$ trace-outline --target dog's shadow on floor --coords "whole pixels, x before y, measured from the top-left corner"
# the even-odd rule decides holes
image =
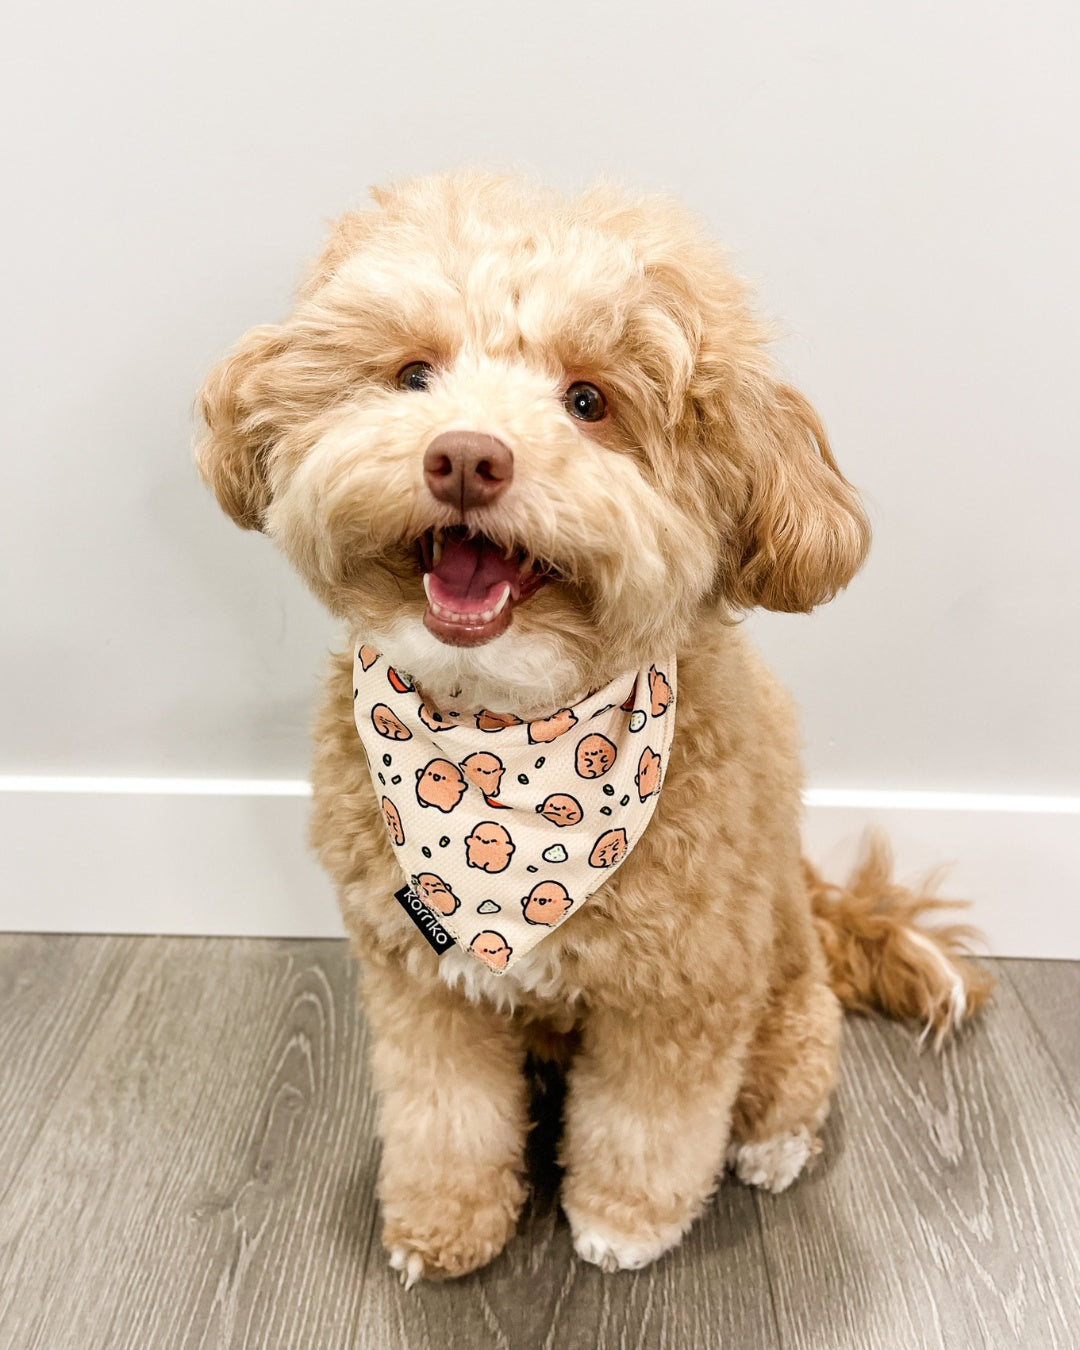
[[[527,1142],[526,1162],[531,1191],[529,1210],[533,1220],[546,1216],[558,1217],[558,1199],[563,1173],[557,1160],[566,1090],[564,1070],[550,1062],[530,1057],[527,1067],[530,1086],[530,1119],[534,1123]]]

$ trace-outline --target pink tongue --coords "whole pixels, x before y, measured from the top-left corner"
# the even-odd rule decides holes
[[[479,613],[492,607],[499,599],[503,585],[508,583],[512,586],[520,574],[516,560],[507,558],[485,538],[468,538],[446,537],[440,562],[431,570],[429,584],[430,596],[439,604],[458,613]]]

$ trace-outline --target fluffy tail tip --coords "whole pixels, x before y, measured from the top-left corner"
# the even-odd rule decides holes
[[[933,1033],[935,1050],[987,1001],[995,982],[987,972],[966,958],[980,934],[969,925],[954,924],[930,929],[917,922],[926,914],[966,903],[936,898],[930,881],[918,892],[893,882],[891,850],[885,837],[876,831],[868,836],[863,857],[844,886],[826,883],[812,865],[804,859],[804,869],[814,917],[829,965],[831,986],[845,1008],[864,1012],[874,1010],[896,1019],[914,1019],[924,1022],[920,1045]]]

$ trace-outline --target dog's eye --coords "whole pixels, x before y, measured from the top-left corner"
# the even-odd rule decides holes
[[[595,386],[584,382],[577,382],[567,390],[563,400],[565,408],[574,417],[585,422],[597,422],[605,416],[606,405],[603,395]]]
[[[399,387],[416,391],[421,391],[428,388],[434,376],[434,368],[429,363],[420,361],[408,364],[398,373],[397,380]]]

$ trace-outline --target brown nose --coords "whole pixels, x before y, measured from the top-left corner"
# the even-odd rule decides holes
[[[430,490],[437,499],[465,510],[490,503],[504,490],[513,477],[513,454],[505,444],[493,436],[469,431],[451,431],[440,434],[429,444],[424,457],[424,476]]]

